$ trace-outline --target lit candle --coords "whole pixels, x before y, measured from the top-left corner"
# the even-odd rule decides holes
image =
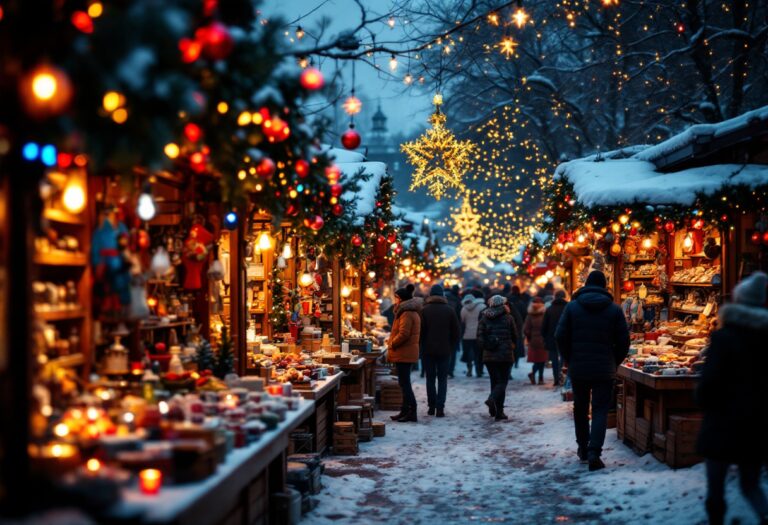
[[[276,384],[278,385],[271,385],[267,386],[267,390],[269,394],[274,395],[282,395],[283,389],[282,385]]]
[[[139,472],[139,485],[142,493],[150,495],[154,495],[159,492],[162,482],[162,472],[157,469],[144,469]]]

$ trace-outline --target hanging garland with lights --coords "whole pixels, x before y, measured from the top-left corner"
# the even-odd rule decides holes
[[[401,144],[401,150],[407,155],[409,163],[415,167],[410,190],[413,191],[421,187],[426,187],[428,193],[438,201],[450,190],[464,191],[463,177],[470,165],[472,156],[476,150],[476,146],[469,140],[459,141],[449,129],[445,127],[446,117],[439,109],[442,102],[442,96],[438,94],[434,98],[435,111],[431,116],[429,120],[432,125],[418,140]]]

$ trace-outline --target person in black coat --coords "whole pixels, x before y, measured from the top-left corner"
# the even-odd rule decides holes
[[[564,310],[567,304],[565,291],[559,290],[554,294],[554,299],[547,309],[544,315],[542,327],[542,332],[549,355],[549,358],[552,363],[552,368],[554,380],[554,386],[560,386],[560,359],[555,336],[555,331]]]
[[[449,304],[454,310],[458,319],[460,318],[462,306],[460,297],[459,296],[459,287],[455,285],[451,288],[445,290],[445,296]],[[456,346],[450,357],[448,369],[448,377],[453,378],[454,376],[456,359],[456,355],[460,348],[460,342],[461,338],[459,338],[459,342],[457,342]]]
[[[422,365],[425,369],[428,403],[428,415],[445,416],[444,409],[447,393],[447,379],[451,353],[454,352],[460,336],[459,323],[457,315],[446,299],[442,285],[433,285],[421,311],[422,318],[421,331]],[[437,390],[434,384],[437,380]]]
[[[734,303],[723,306],[719,313],[719,329],[712,333],[697,391],[697,400],[705,413],[698,441],[698,451],[706,460],[708,490],[706,505],[710,524],[723,524],[727,507],[724,498],[726,476],[731,463],[738,465],[742,492],[763,523],[768,523],[768,504],[759,483],[762,465],[768,460],[768,391],[763,384],[765,371],[768,367],[768,353],[765,348],[768,337],[768,311],[765,307],[768,276],[762,272],[756,272],[736,286],[733,291]]]
[[[531,297],[526,293],[522,293],[519,287],[515,285],[511,287],[511,291],[507,298],[509,307],[515,317],[518,326],[522,327],[527,316],[527,313]],[[514,367],[517,368],[517,361],[521,358],[525,356],[525,348],[524,344],[517,344]]]
[[[491,393],[485,403],[488,407],[489,413],[497,421],[508,419],[504,411],[506,392],[511,367],[515,357],[515,347],[520,338],[520,328],[516,323],[506,306],[506,298],[497,294],[489,299],[489,306],[480,315],[477,334],[477,346],[483,353],[483,359],[490,378]]]
[[[599,271],[591,271],[584,286],[573,295],[573,299],[565,308],[555,332],[555,338],[565,363],[568,367],[573,387],[574,403],[574,422],[579,460],[588,462],[590,472],[606,467],[600,458],[607,428],[607,418],[611,403],[614,379],[617,367],[627,357],[630,340],[628,327],[622,309],[613,302],[612,296],[606,288],[607,283],[605,275]],[[589,413],[590,395],[592,411],[592,422],[590,430]]]

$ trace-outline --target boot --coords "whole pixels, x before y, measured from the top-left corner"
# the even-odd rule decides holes
[[[508,416],[502,411],[497,413],[495,417],[495,421],[508,420]]]
[[[528,377],[531,383],[531,384],[535,385],[536,384],[535,377],[534,373],[532,372],[528,374]]]
[[[723,525],[726,512],[726,505],[724,500],[718,500],[706,499],[705,506],[707,512],[709,525]]]
[[[591,451],[588,455],[588,470],[591,472],[603,469],[605,465],[598,454]]]
[[[399,420],[398,418],[398,422],[417,422],[417,414],[416,407],[411,407]]]
[[[445,417],[445,413],[443,408],[437,408],[436,415],[436,417],[440,418]]]
[[[429,407],[428,410],[427,415],[432,416],[436,415],[435,414],[435,408],[433,407]]]
[[[485,403],[488,407],[490,417],[495,417],[497,412],[496,404],[495,403],[493,399],[489,398],[485,401]]]
[[[544,383],[544,382],[543,378],[539,378],[538,381],[538,385],[543,385]]]
[[[473,373],[472,375],[472,370],[470,369],[468,369],[466,373],[466,377],[472,377]]]
[[[399,413],[394,415],[390,416],[391,420],[396,421],[397,421],[407,413],[407,410],[405,406],[402,406]]]
[[[581,464],[587,464],[588,462],[588,456],[586,447],[579,447],[577,450],[577,455]]]

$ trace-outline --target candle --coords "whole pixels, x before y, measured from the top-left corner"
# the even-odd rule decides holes
[[[44,472],[49,475],[60,475],[76,468],[80,463],[80,458],[79,449],[72,444],[64,443],[50,443],[42,446],[32,445],[29,446],[29,455],[33,470]]]
[[[141,492],[148,495],[154,495],[159,492],[162,481],[162,472],[157,469],[144,469],[139,472],[139,484]]]
[[[282,395],[283,389],[282,385],[270,385],[268,386],[267,387],[267,392],[272,395],[276,396],[278,395]]]

